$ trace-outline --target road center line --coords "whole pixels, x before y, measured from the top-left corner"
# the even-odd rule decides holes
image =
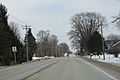
[[[79,58],[79,60],[80,60],[86,64],[87,64],[93,67],[97,70],[103,73],[107,76],[114,80],[119,80],[117,79],[104,71],[97,67],[88,62],[84,60]]]

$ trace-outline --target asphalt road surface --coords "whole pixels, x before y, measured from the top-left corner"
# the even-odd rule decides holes
[[[0,80],[24,80],[24,79],[32,74],[33,74],[43,69],[48,67],[57,62],[57,59],[50,59],[48,60],[43,60],[35,62],[27,63],[20,65],[13,66],[1,69],[0,70]]]
[[[51,66],[47,68],[46,69],[39,72],[26,79],[27,80],[120,80],[120,79],[117,79],[107,73],[91,64],[81,59],[75,58],[76,57],[72,58],[61,58],[58,63]]]
[[[100,69],[82,59],[75,57],[72,58],[68,57],[63,57],[61,58],[57,58],[53,59],[43,60],[35,62],[19,65],[14,66],[2,69],[0,69],[0,80],[120,80],[120,78],[118,79],[116,79],[116,78],[112,76]]]

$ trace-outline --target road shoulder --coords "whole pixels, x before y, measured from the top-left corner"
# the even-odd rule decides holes
[[[113,76],[118,79],[120,79],[120,75],[119,77],[120,73],[120,67],[118,66],[113,65],[111,64],[98,61],[86,58],[87,57],[78,57],[84,60],[97,67],[104,71],[112,76]]]

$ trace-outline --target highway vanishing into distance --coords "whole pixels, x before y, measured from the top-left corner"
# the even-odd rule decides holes
[[[0,80],[120,80],[120,76],[119,78],[120,73],[117,73],[115,75],[114,72],[110,72],[114,74],[112,75],[111,74],[107,72],[103,69],[88,62],[87,61],[80,58],[75,57],[69,58],[71,57],[60,57],[62,58],[58,58],[45,60],[38,61],[25,64],[13,66],[7,68],[1,69],[0,70]]]

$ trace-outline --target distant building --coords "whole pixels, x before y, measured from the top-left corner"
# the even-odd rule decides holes
[[[109,49],[109,53],[114,54],[116,58],[117,57],[118,57],[119,52],[120,54],[120,41],[117,42],[111,46],[110,51]]]

